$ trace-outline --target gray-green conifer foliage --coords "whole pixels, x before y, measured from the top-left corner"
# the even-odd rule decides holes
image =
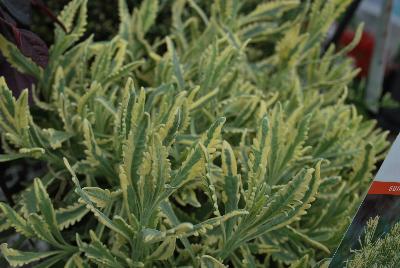
[[[360,239],[361,248],[357,250],[352,250],[352,255],[346,263],[346,267],[353,268],[379,267],[392,268],[397,267],[400,262],[400,257],[398,253],[400,246],[400,223],[395,223],[388,233],[381,235],[377,234],[376,230],[379,223],[379,216],[369,219],[365,228],[365,231]]]

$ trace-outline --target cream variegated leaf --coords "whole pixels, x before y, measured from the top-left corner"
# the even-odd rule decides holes
[[[39,260],[53,256],[57,254],[62,254],[62,252],[60,251],[37,252],[25,252],[9,248],[7,244],[2,244],[0,247],[3,255],[7,260],[13,267],[20,267]]]
[[[7,219],[8,226],[14,227],[16,231],[27,237],[31,237],[33,235],[33,231],[30,225],[28,225],[27,220],[22,217],[14,210],[9,206],[7,204],[1,203],[0,202],[0,207],[4,215]]]
[[[33,89],[26,89],[17,97],[7,86],[8,78],[0,78],[0,131],[2,150],[0,161],[11,165],[11,170],[27,169],[28,176],[15,185],[23,187],[0,205],[0,230],[4,230],[10,248],[4,244],[1,251],[11,266],[30,264],[39,267],[182,267],[266,267],[310,267],[329,255],[337,246],[365,191],[376,162],[384,158],[387,146],[387,134],[378,129],[375,122],[364,119],[349,102],[348,96],[353,97],[350,83],[358,72],[344,56],[355,46],[361,36],[360,27],[353,41],[344,49],[324,48],[328,29],[351,1],[277,1],[262,3],[256,1],[218,0],[213,3],[189,0],[167,1],[147,0],[140,3],[118,0],[119,29],[107,39],[84,30],[94,28],[87,13],[96,12],[109,4],[98,1],[72,0],[58,16],[67,31],[56,25],[54,43],[50,47],[49,64],[42,70],[8,41],[0,44],[3,56],[16,68],[37,78]],[[114,25],[108,13],[99,15],[97,29]],[[40,172],[41,179],[30,180],[30,169]],[[19,234],[21,244],[14,242],[15,233]]]
[[[105,245],[101,243],[101,242],[93,231],[90,231],[91,243],[89,244],[82,242],[78,235],[77,236],[77,241],[80,251],[84,253],[92,262],[97,264],[100,265],[104,265],[107,267],[115,267],[120,268],[125,267],[120,264],[106,247]]]
[[[23,53],[18,49],[16,45],[7,40],[3,35],[0,35],[0,50],[4,56],[7,60],[9,62],[19,71],[26,74],[30,75],[38,79],[42,76],[43,69],[32,60],[29,58],[25,57]]]

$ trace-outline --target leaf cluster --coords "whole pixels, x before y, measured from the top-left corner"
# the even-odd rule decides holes
[[[379,217],[377,216],[374,218],[370,218],[366,225],[363,236],[359,238],[361,246],[361,248],[356,250],[352,250],[352,255],[346,262],[346,267],[358,268],[365,267],[396,267],[400,260],[397,253],[400,246],[400,224],[398,223],[394,224],[390,230],[385,234],[377,234],[376,230],[379,223]]]
[[[387,147],[386,134],[375,128],[375,122],[364,120],[351,105],[345,103],[347,87],[357,72],[343,55],[357,40],[339,53],[332,47],[321,57],[320,48],[329,26],[350,1],[315,1],[303,3],[296,1],[267,2],[254,6],[254,1],[216,1],[203,6],[192,0],[179,0],[170,5],[162,5],[156,0],[144,0],[139,7],[129,10],[124,0],[119,1],[120,30],[112,40],[99,42],[85,35],[87,0],[72,0],[58,17],[68,31],[56,26],[54,43],[50,48],[48,66],[44,69],[22,55],[14,45],[0,36],[1,51],[13,66],[37,79],[38,83],[33,92],[34,103],[41,111],[30,109],[27,90],[15,100],[4,81],[0,79],[0,126],[5,154],[0,156],[0,162],[22,158],[34,158],[47,164],[47,173],[35,180],[15,196],[16,206],[1,204],[0,230],[13,228],[24,238],[34,241],[44,241],[48,247],[46,251],[14,249],[3,243],[1,252],[13,267],[35,262],[36,267],[151,267],[155,266],[170,267],[190,265],[194,267],[255,267],[276,266],[309,267],[328,255],[336,246],[369,181],[375,163],[382,158]],[[164,22],[171,30],[165,35],[148,39],[148,34],[156,22],[158,11],[165,8],[171,11],[170,19]]]

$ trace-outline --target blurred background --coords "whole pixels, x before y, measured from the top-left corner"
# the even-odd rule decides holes
[[[364,23],[364,29],[359,43],[347,56],[354,58],[354,64],[361,70],[350,92],[350,96],[349,101],[354,103],[364,114],[378,120],[379,126],[392,132],[392,137],[396,135],[400,129],[400,0],[357,0],[352,2],[348,9],[341,19],[332,26],[331,33],[327,40],[327,43],[335,42],[338,46],[343,46],[349,43],[355,37],[355,29],[360,23]]]

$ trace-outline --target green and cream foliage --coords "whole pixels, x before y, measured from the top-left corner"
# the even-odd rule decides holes
[[[59,16],[68,32],[56,27],[48,68],[42,69],[20,54],[14,46],[1,37],[1,51],[18,69],[37,78],[38,83],[33,93],[34,102],[40,111],[30,109],[27,90],[14,100],[3,79],[0,83],[0,124],[5,154],[0,157],[1,162],[30,156],[48,164],[48,172],[14,197],[17,205],[1,204],[1,230],[11,228],[30,241],[46,241],[49,251],[21,251],[3,243],[2,254],[13,267],[35,262],[37,267],[144,267],[170,267],[190,265],[194,267],[260,267],[277,266],[308,267],[328,256],[336,246],[369,181],[375,162],[383,157],[386,148],[385,133],[375,129],[375,122],[363,120],[352,106],[345,103],[347,86],[356,73],[350,62],[332,47],[321,57],[320,47],[329,26],[350,1],[316,1],[301,4],[297,1],[277,1],[256,5],[251,1],[218,1],[204,5],[191,0],[178,0],[161,8],[171,10],[171,18],[159,18],[162,23],[169,24],[170,34],[149,40],[145,35],[155,24],[160,6],[157,0],[146,0],[130,13],[123,0],[119,1],[120,26],[118,34],[110,41],[94,42],[92,36],[84,36],[86,21],[86,0],[73,0]]]
[[[361,248],[356,250],[352,250],[352,255],[346,262],[346,267],[356,268],[379,267],[391,268],[397,267],[400,260],[398,253],[398,250],[400,246],[400,223],[395,223],[386,234],[378,234],[376,232],[379,222],[379,217],[378,216],[369,219],[367,223],[362,237],[359,238]]]

